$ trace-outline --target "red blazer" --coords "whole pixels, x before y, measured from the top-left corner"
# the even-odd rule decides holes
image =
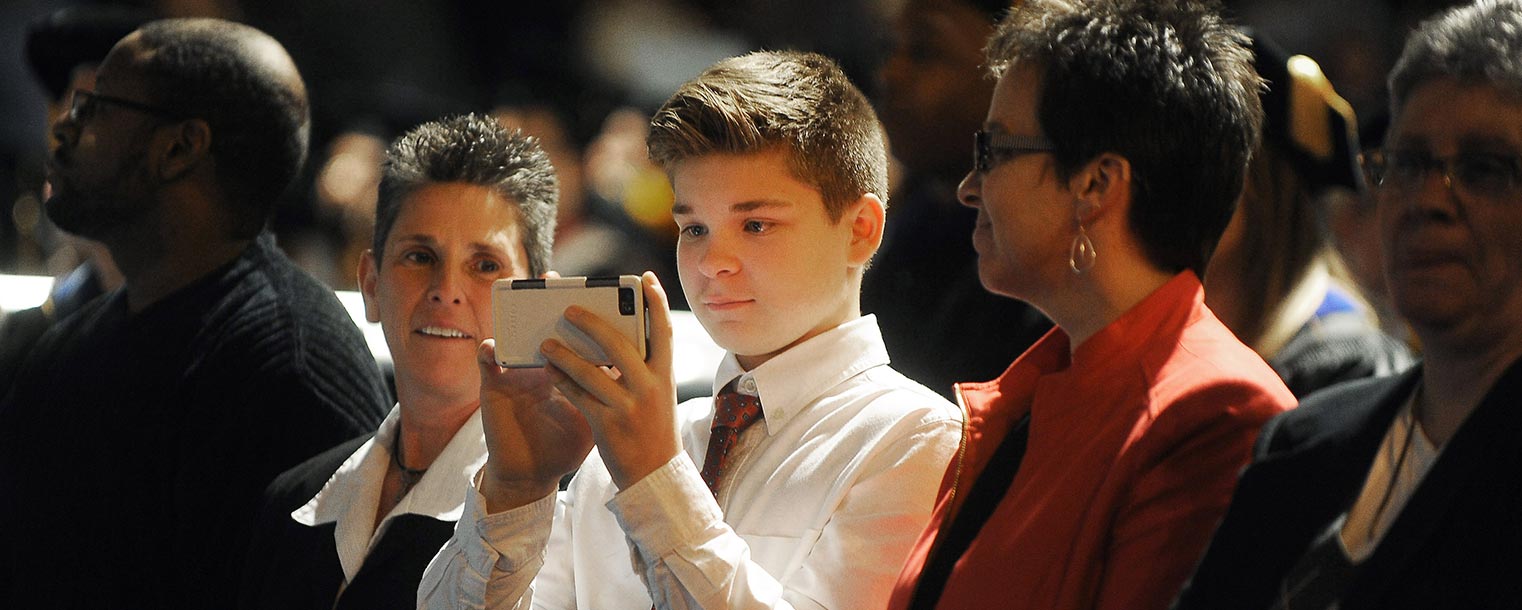
[[[1012,485],[948,578],[938,608],[989,608],[1165,610],[1196,563],[1229,501],[1239,472],[1247,464],[1258,429],[1272,416],[1295,405],[1295,398],[1257,354],[1237,340],[1203,304],[1203,289],[1193,272],[1183,272],[1084,343],[1070,358],[1067,334],[1055,328],[992,382],[958,384],[958,395],[968,412],[965,446],[944,477],[936,511],[909,558],[890,601],[890,609],[907,609],[926,557],[1013,422],[1031,414],[1028,448]]]

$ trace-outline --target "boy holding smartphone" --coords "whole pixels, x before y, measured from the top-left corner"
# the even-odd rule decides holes
[[[902,560],[929,517],[938,483],[960,439],[961,417],[955,406],[891,369],[874,317],[859,315],[860,276],[882,239],[887,162],[879,123],[864,97],[829,59],[814,54],[762,52],[721,61],[678,90],[651,121],[650,156],[667,170],[675,190],[674,218],[681,230],[677,259],[685,295],[706,331],[727,351],[714,380],[715,397],[676,404],[666,295],[651,273],[643,281],[651,316],[649,359],[601,319],[573,306],[564,315],[603,347],[618,369],[613,375],[577,357],[556,340],[544,342],[545,369],[500,370],[487,341],[477,355],[483,372],[482,403],[489,455],[453,537],[430,566],[418,593],[424,607],[706,608],[883,606]],[[581,465],[568,491],[556,494],[556,481]]]

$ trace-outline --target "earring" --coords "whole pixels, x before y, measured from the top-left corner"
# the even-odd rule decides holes
[[[1098,205],[1090,203],[1084,203],[1075,209],[1075,223],[1077,227],[1077,232],[1070,246],[1069,261],[1070,267],[1075,274],[1081,275],[1093,267],[1098,257],[1093,243],[1087,234],[1082,220],[1084,216],[1098,211]]]

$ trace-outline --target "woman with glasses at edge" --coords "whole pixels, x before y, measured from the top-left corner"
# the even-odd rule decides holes
[[[1391,123],[1383,154],[1365,155],[1365,169],[1377,191],[1380,234],[1391,301],[1422,344],[1423,362],[1402,375],[1343,383],[1306,397],[1300,407],[1268,423],[1223,522],[1177,607],[1183,609],[1518,608],[1522,595],[1522,425],[1522,229],[1522,29],[1522,1],[1485,0],[1438,15],[1415,29],[1390,75]]]

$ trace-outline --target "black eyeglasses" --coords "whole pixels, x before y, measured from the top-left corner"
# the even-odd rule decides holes
[[[999,163],[1024,154],[1050,152],[1055,149],[1049,140],[1041,136],[1020,136],[993,132],[988,130],[975,131],[974,167],[977,172],[987,172]]]
[[[183,114],[169,109],[106,95],[99,94],[88,90],[78,89],[72,94],[69,116],[75,121],[84,121],[94,115],[100,104],[105,103],[165,118],[180,120],[186,117]]]
[[[1369,184],[1403,193],[1414,192],[1422,187],[1429,172],[1436,171],[1448,189],[1469,196],[1492,200],[1507,199],[1517,196],[1522,182],[1522,156],[1498,153],[1478,152],[1463,152],[1447,157],[1436,157],[1423,150],[1393,149],[1388,151],[1373,151],[1361,154],[1359,160]]]

